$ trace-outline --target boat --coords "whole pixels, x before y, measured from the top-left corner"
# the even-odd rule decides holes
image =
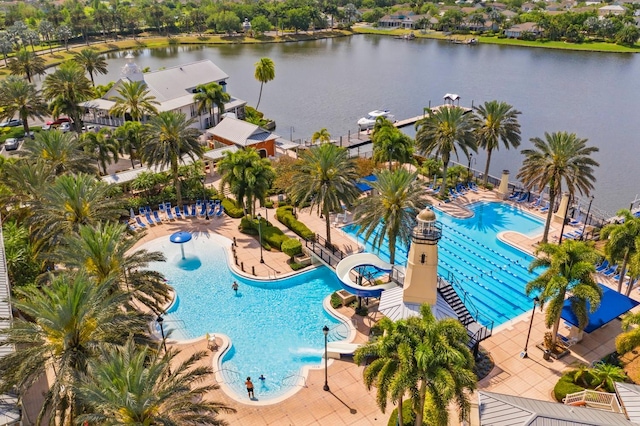
[[[375,110],[370,112],[364,117],[360,118],[357,123],[360,130],[368,129],[374,127],[377,117],[383,117],[392,122],[395,122],[395,117],[391,114],[389,110]]]
[[[412,31],[411,33],[407,33],[402,35],[399,35],[394,37],[395,39],[410,40],[414,40],[416,36],[415,35]]]

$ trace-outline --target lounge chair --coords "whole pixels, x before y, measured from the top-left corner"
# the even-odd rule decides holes
[[[610,266],[608,260],[605,259],[600,265],[596,267],[596,272],[601,272],[607,270],[609,267]]]
[[[191,205],[191,216],[195,218],[196,216],[197,218],[196,211],[196,205]]]
[[[547,201],[545,205],[545,206],[542,207],[538,210],[541,212],[545,212],[549,210],[550,206],[549,202]]]
[[[601,273],[604,275],[608,277],[614,275],[618,268],[618,264],[614,265],[607,270]]]
[[[513,192],[508,198],[508,199],[513,200],[517,198],[521,195],[521,192],[519,191],[515,192]]]
[[[459,195],[453,188],[449,188],[449,193],[452,199],[456,199]]]
[[[435,181],[432,181],[429,186],[428,186],[424,189],[428,192],[433,192],[434,188]]]
[[[525,192],[523,192],[520,197],[515,200],[515,202],[520,203],[526,202],[529,196],[529,193]]]
[[[574,226],[576,226],[581,223],[582,219],[582,217],[581,216],[577,216],[579,217],[575,219],[571,219],[571,222],[570,220],[569,225]]]
[[[216,203],[212,201],[210,201],[209,204],[208,216],[210,217],[214,217],[215,215],[215,209]]]
[[[468,182],[467,185],[468,189],[474,192],[474,193],[478,193],[478,189],[474,182]]]
[[[561,334],[558,333],[557,336],[558,339],[562,344],[565,348],[569,348],[577,343],[578,343],[578,339],[576,337],[572,337],[570,338]]]
[[[162,221],[158,213],[158,211],[153,211],[153,216],[154,218],[156,223],[162,223]]]
[[[221,217],[224,212],[224,208],[222,204],[223,203],[219,203],[218,211],[216,213],[216,217]],[[346,218],[346,213],[345,215],[345,220]]]
[[[529,207],[532,208],[537,208],[539,207],[542,200],[542,196],[539,196],[535,201],[529,204]]]
[[[189,207],[188,205],[184,205],[183,208],[183,215],[186,219],[187,218],[191,216],[189,211]]]
[[[182,214],[179,206],[175,206],[174,211],[175,211],[175,215],[177,219],[182,219]]]
[[[175,218],[172,213],[171,208],[170,202],[165,204],[165,209],[167,216],[169,219],[170,220],[175,220]]]
[[[206,215],[206,210],[207,206],[206,205],[206,201],[203,201],[200,206],[200,212],[198,214],[203,217]]]
[[[140,218],[140,216],[136,216],[135,218],[137,225],[141,228],[145,228],[148,226],[144,224]]]

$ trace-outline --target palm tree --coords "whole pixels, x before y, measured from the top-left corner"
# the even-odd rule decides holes
[[[151,118],[147,126],[143,131],[142,159],[150,166],[158,165],[162,167],[169,166],[176,190],[178,206],[182,206],[182,195],[178,168],[180,162],[184,163],[184,155],[188,156],[193,160],[200,157],[203,151],[198,139],[200,132],[191,126],[195,121],[194,119],[187,120],[183,113],[171,111],[165,111]]]
[[[593,368],[589,369],[589,372],[594,378],[592,385],[596,385],[594,390],[597,391],[604,387],[609,392],[615,392],[614,382],[625,382],[628,378],[623,368],[619,366],[602,362],[598,362]]]
[[[3,107],[0,117],[5,118],[13,118],[16,114],[23,122],[25,135],[29,134],[28,118],[40,118],[49,111],[37,88],[32,84],[17,76],[10,76],[0,82],[0,103]]]
[[[197,102],[198,113],[202,113],[208,111],[210,115],[210,122],[209,126],[215,126],[220,121],[220,117],[225,111],[225,103],[230,101],[230,95],[224,91],[221,85],[215,82],[204,85],[200,85],[196,87],[196,92],[193,100]],[[218,108],[218,120],[214,120],[213,110],[214,106]]]
[[[291,185],[288,191],[296,205],[309,201],[311,211],[315,206],[318,212],[325,218],[327,244],[331,246],[330,213],[342,210],[343,204],[349,206],[360,195],[355,183],[358,177],[355,162],[349,158],[347,149],[339,147],[330,143],[325,143],[302,152],[299,161],[293,165],[293,173]]]
[[[566,293],[571,293],[570,300],[572,309],[578,319],[580,329],[584,329],[589,322],[587,305],[592,313],[599,307],[602,294],[602,291],[595,280],[595,263],[597,256],[594,249],[585,242],[568,240],[559,245],[545,243],[541,244],[537,252],[545,255],[532,260],[528,270],[533,271],[540,268],[545,268],[544,272],[526,285],[525,291],[527,295],[535,294],[541,299],[541,309],[547,304],[545,323],[547,328],[552,328],[552,344],[555,345]]]
[[[96,50],[92,48],[86,48],[74,53],[74,61],[81,65],[88,74],[89,72],[90,79],[93,87],[95,88],[94,73],[103,74],[108,74],[107,63],[102,55]]]
[[[622,319],[621,327],[623,332],[616,337],[616,350],[621,356],[633,350],[640,345],[640,326],[640,312],[628,313]]]
[[[330,134],[326,128],[323,128],[318,131],[314,132],[311,139],[312,144],[314,144],[319,141],[321,143],[326,143],[330,142]]]
[[[404,164],[413,162],[414,147],[414,141],[408,136],[404,134],[394,126],[392,122],[383,117],[377,117],[376,122],[371,139],[373,144],[373,157],[375,161],[388,161],[388,167],[391,171],[392,159]]]
[[[388,241],[390,264],[395,262],[396,243],[398,239],[405,245],[409,244],[411,232],[417,214],[428,204],[423,187],[417,179],[417,173],[411,173],[402,168],[394,171],[385,170],[373,174],[377,179],[369,184],[373,187],[373,195],[359,200],[354,211],[354,222],[360,226],[359,233],[363,233],[367,241],[374,234],[373,246],[379,248],[386,237]]]
[[[32,52],[28,52],[25,48],[17,52],[13,60],[9,62],[8,67],[11,73],[12,74],[18,76],[25,76],[30,84],[34,75],[41,75],[45,74],[45,62],[43,58]]]
[[[152,252],[142,249],[134,250],[134,247],[144,235],[140,234],[129,235],[126,224],[112,222],[110,223],[98,223],[93,226],[81,225],[76,233],[68,234],[50,257],[50,259],[70,270],[83,271],[98,283],[111,282],[115,290],[119,290],[129,293],[139,301],[156,313],[162,312],[162,308],[170,299],[170,286],[166,283],[162,274],[148,269],[149,263],[165,261],[164,255],[160,252]]]
[[[505,102],[500,102],[494,99],[474,108],[480,118],[481,123],[476,132],[478,146],[486,150],[487,154],[487,158],[484,175],[484,184],[487,185],[492,152],[500,147],[500,141],[504,145],[505,149],[516,148],[520,145],[521,139],[520,125],[516,117],[522,113]]]
[[[243,208],[245,212],[246,210],[252,217],[255,212],[255,201],[258,200],[263,203],[275,177],[275,172],[269,160],[261,157],[255,149],[249,148],[249,149],[232,152],[225,152],[225,156],[220,162],[218,168],[219,173],[222,175],[221,188],[229,188]]]
[[[611,223],[602,228],[600,235],[601,240],[606,240],[604,249],[607,257],[613,263],[622,262],[619,273],[618,286],[617,292],[622,292],[622,284],[627,273],[627,265],[629,261],[637,252],[637,248],[636,241],[640,240],[640,218],[635,217],[629,210],[623,209],[616,214],[624,219],[623,223]],[[630,293],[633,286],[629,283],[626,293],[627,297]]]
[[[128,114],[133,121],[140,121],[145,114],[157,114],[158,112],[155,105],[159,105],[154,96],[149,94],[149,90],[143,81],[126,81],[116,88],[118,95],[110,99],[116,102],[109,112],[113,115],[125,117]]]
[[[83,133],[80,137],[81,142],[89,153],[95,156],[95,157],[103,175],[107,175],[107,165],[118,161],[119,148],[120,148],[118,141],[111,136],[110,130],[104,128],[96,132],[89,132]]]
[[[234,413],[235,409],[218,402],[207,400],[205,394],[220,387],[214,384],[203,384],[212,374],[212,367],[198,366],[199,362],[208,355],[205,351],[196,352],[185,360],[178,363],[176,359],[179,352],[174,349],[162,354],[147,347],[137,347],[131,338],[125,346],[103,350],[100,359],[91,361],[88,368],[89,374],[85,375],[78,389],[80,398],[93,412],[79,416],[78,421],[94,424],[145,425],[176,424],[185,425],[226,425],[227,423],[217,417],[219,412]]]
[[[256,110],[258,109],[261,98],[264,83],[267,83],[275,78],[275,65],[273,61],[269,58],[263,57],[255,65],[255,73],[254,75],[255,79],[261,83],[260,88],[259,98],[256,106]]]
[[[24,314],[29,320],[19,317],[14,318],[10,328],[0,330],[0,346],[13,345],[16,352],[10,352],[0,359],[1,391],[6,392],[16,387],[22,395],[52,368],[54,372],[53,379],[47,392],[36,424],[40,424],[43,416],[49,413],[57,424],[72,424],[78,404],[75,390],[79,375],[87,371],[87,362],[98,355],[98,348],[107,345],[124,344],[123,330],[138,336],[145,334],[147,318],[135,312],[121,309],[128,297],[125,293],[111,293],[111,283],[98,284],[81,274],[74,276],[64,274],[55,278],[46,286],[38,287],[12,288],[16,298],[12,302],[15,308]]]
[[[561,132],[549,134],[545,132],[545,140],[538,138],[531,138],[534,149],[526,149],[521,151],[525,158],[522,166],[517,175],[518,179],[522,181],[528,191],[537,187],[541,189],[549,185],[549,207],[542,242],[547,243],[548,235],[556,196],[562,193],[563,182],[572,198],[576,192],[588,196],[595,180],[592,169],[600,164],[590,157],[592,153],[598,152],[599,148],[586,146],[587,139],[580,139],[574,133]]]
[[[473,114],[469,114],[462,108],[454,106],[432,110],[427,117],[416,123],[416,144],[419,150],[427,154],[435,153],[436,157],[441,157],[443,164],[443,173],[444,179],[439,193],[442,197],[447,194],[447,170],[452,151],[458,159],[458,148],[469,158],[469,151],[477,152],[474,131],[477,125],[477,121]]]
[[[25,161],[32,163],[42,161],[49,166],[56,176],[65,173],[81,172],[88,173],[96,173],[97,169],[91,155],[87,154],[82,148],[83,144],[75,135],[68,133],[63,133],[56,130],[44,132],[38,132],[33,140],[27,139],[23,145],[22,154]]]
[[[6,215],[18,219],[21,223],[31,214],[30,210],[33,203],[39,201],[49,189],[50,183],[56,177],[49,165],[43,161],[28,162],[23,160],[20,160],[14,163],[4,163],[2,170],[3,177],[2,182],[8,191],[0,191],[0,203],[6,210]]]
[[[135,160],[137,158],[142,146],[142,141],[143,125],[139,122],[126,122],[115,130],[114,135],[119,144],[119,149],[121,153],[126,153],[129,157],[131,162],[132,168],[135,168],[134,158]]]
[[[52,100],[53,113],[55,117],[62,113],[72,118],[74,129],[78,132],[82,129],[82,119],[83,109],[79,104],[93,97],[93,89],[90,82],[85,76],[83,68],[73,61],[66,61],[56,71],[46,77],[43,86],[43,93],[46,99]]]

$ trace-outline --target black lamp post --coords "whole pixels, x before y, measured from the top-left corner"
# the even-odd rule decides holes
[[[261,220],[262,218],[259,212],[257,216],[259,228],[259,235],[260,255],[260,263],[264,263],[262,247],[261,225]]]
[[[205,182],[205,178],[204,176],[201,180],[203,189],[203,201],[205,209],[205,219],[208,220],[209,220],[208,209],[208,207],[206,203],[206,191]]]
[[[162,339],[163,346],[165,353],[167,352],[166,341],[163,325],[164,318],[158,314],[157,321],[160,327]]]
[[[324,391],[329,391],[330,389],[328,383],[328,371],[327,364],[328,360],[327,353],[327,337],[329,330],[329,328],[325,325],[322,329],[324,336],[324,348],[325,370],[325,382],[323,388]]]
[[[533,322],[534,319],[535,309],[537,305],[540,301],[540,300],[536,295],[533,300],[533,307],[532,314],[530,322],[527,336],[525,344],[524,349],[521,354],[520,353],[521,358],[527,358],[528,356],[527,349]]]
[[[468,174],[467,175],[467,181],[470,182],[470,168],[473,155],[470,152],[468,159],[468,166],[467,170]]]
[[[588,223],[590,211],[594,197],[593,194],[590,198],[590,202],[589,203],[588,208],[581,233],[580,236],[580,240],[583,240],[584,238],[584,233],[586,229],[587,221]]]

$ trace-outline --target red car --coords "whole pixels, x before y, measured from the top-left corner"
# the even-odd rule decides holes
[[[42,130],[48,130],[52,128],[56,128],[62,124],[63,123],[71,123],[70,119],[66,117],[61,117],[57,119],[56,120],[48,121],[42,126]]]

